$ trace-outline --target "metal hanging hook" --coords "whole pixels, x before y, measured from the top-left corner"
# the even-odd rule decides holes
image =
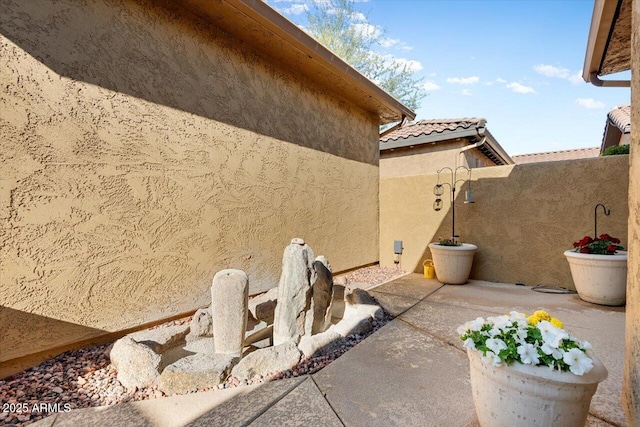
[[[604,211],[605,216],[609,216],[610,214],[610,209],[607,209],[604,204],[599,203],[595,206],[594,211],[594,239],[598,238],[597,229],[597,221],[598,207],[602,207],[603,213]]]

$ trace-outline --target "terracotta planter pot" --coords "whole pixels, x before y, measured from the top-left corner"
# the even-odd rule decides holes
[[[599,255],[578,253],[571,250],[563,252],[569,263],[574,284],[581,299],[596,304],[614,306],[624,305],[626,301],[627,252],[619,251],[614,255]]]
[[[594,366],[590,372],[580,377],[569,372],[557,372],[545,366],[534,366],[517,363],[496,367],[484,362],[479,351],[467,350],[470,363],[471,384],[476,411],[480,425],[484,427],[499,427],[528,426],[563,427],[584,426],[588,415],[591,399],[599,383],[607,378],[607,371],[600,361],[590,353]]]
[[[476,245],[464,243],[460,246],[444,246],[437,243],[431,243],[429,246],[431,252],[436,274],[438,281],[447,284],[457,285],[467,283],[473,262],[474,255],[477,249]]]

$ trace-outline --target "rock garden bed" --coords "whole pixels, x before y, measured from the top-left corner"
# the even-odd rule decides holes
[[[0,425],[26,425],[46,417],[50,412],[33,410],[34,405],[50,404],[57,405],[60,410],[65,408],[76,409],[97,406],[102,406],[156,398],[165,396],[156,383],[147,387],[126,389],[117,379],[117,369],[110,363],[109,354],[113,347],[113,343],[64,353],[37,366],[18,374],[0,381],[0,402],[19,410],[0,412]],[[316,372],[339,357],[362,340],[388,322],[391,318],[386,312],[369,320],[370,326],[339,340],[306,356],[303,354],[299,362],[290,369],[278,370],[251,375],[251,372],[236,376],[232,375],[216,386],[199,388],[188,392],[205,391],[217,388],[221,389],[299,376]],[[347,288],[354,287],[368,288],[386,282],[405,273],[398,270],[374,266],[357,270],[334,278],[334,282]],[[153,327],[153,329],[177,330],[184,329],[192,322],[192,316]]]

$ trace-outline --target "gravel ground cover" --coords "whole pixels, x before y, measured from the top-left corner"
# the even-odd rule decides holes
[[[155,387],[135,390],[127,390],[117,381],[115,368],[110,364],[108,353],[111,343],[63,353],[32,368],[0,381],[0,425],[27,425],[41,419],[54,412],[61,412],[66,410],[108,405],[164,397],[163,393]],[[350,336],[341,347],[317,357],[305,358],[295,367],[286,371],[279,371],[242,381],[232,377],[216,387],[220,389],[293,377],[316,372],[339,357],[370,334]],[[350,272],[340,276],[346,283],[367,283],[373,286],[389,281],[406,273],[399,270],[376,266],[372,266]],[[191,318],[188,317],[159,325],[155,328],[181,324],[188,324]],[[372,322],[374,332],[392,319],[386,314],[382,320]]]

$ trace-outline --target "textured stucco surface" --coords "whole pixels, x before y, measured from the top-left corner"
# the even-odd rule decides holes
[[[630,427],[640,425],[640,0],[633,0],[633,11],[632,26],[633,30],[631,47],[632,69],[631,104],[631,131],[629,185],[629,212],[628,233],[629,243],[627,289],[625,344],[625,369],[623,389],[623,402]]]
[[[460,150],[470,144],[464,139],[457,139],[446,141],[417,145],[412,148],[404,148],[380,151],[380,179],[395,177],[436,173],[444,165],[453,167],[458,161],[458,165],[470,166],[474,168],[481,167],[496,166],[489,159],[476,149],[467,150],[460,156]]]
[[[562,253],[586,234],[593,235],[593,210],[596,203],[603,203],[612,211],[610,216],[599,215],[598,233],[608,233],[621,238],[623,246],[627,245],[627,218],[628,156],[612,156],[600,158],[473,169],[472,182],[476,204],[464,204],[464,191],[458,191],[456,205],[456,232],[463,241],[478,245],[471,274],[474,279],[511,283],[540,284],[573,288],[569,266]],[[448,194],[443,195],[444,209],[438,212],[433,211],[433,188],[437,181],[436,174],[384,179],[380,180],[380,263],[384,266],[393,266],[393,240],[403,240],[404,252],[401,258],[401,268],[421,273],[423,260],[431,257],[428,245],[440,237],[447,238],[451,236],[451,214]]]
[[[378,261],[378,119],[285,70],[221,32],[167,2],[87,1],[4,1],[0,15],[0,303],[0,362],[24,355],[193,310],[210,302],[209,286],[216,271],[234,267],[248,272],[252,294],[277,285],[283,250],[292,237],[302,237],[338,271]]]

